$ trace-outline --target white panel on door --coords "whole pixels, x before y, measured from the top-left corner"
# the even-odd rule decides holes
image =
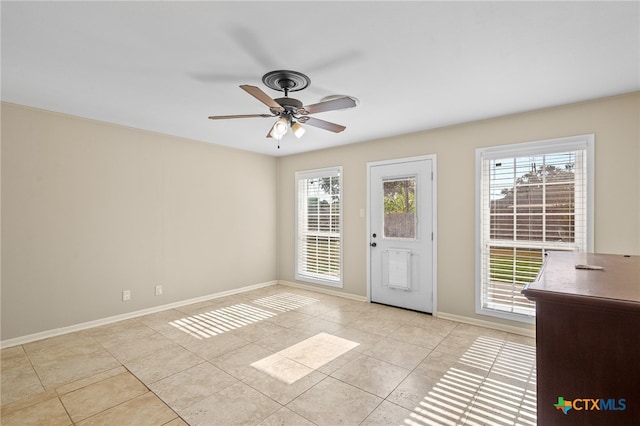
[[[400,289],[407,291],[411,289],[411,250],[397,249],[390,249],[385,251],[385,257],[383,265],[386,266],[386,270],[383,275],[385,281],[383,284],[390,288]]]

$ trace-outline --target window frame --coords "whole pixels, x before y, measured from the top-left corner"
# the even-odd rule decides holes
[[[527,323],[535,323],[535,313],[530,315],[489,308],[484,303],[485,298],[483,277],[488,274],[483,269],[483,257],[487,255],[485,248],[485,231],[483,223],[483,217],[487,209],[484,203],[483,191],[488,183],[483,179],[484,173],[485,161],[525,156],[544,155],[574,151],[581,151],[585,154],[583,159],[584,175],[584,192],[586,199],[584,206],[584,232],[582,246],[578,247],[578,251],[593,252],[594,218],[594,150],[595,138],[593,134],[575,136],[488,147],[476,149],[476,189],[475,193],[476,215],[476,264],[475,291],[476,313],[493,317]],[[527,244],[525,240],[520,240],[513,244],[519,247],[541,249],[540,244]],[[543,252],[549,248],[542,248]]]
[[[344,265],[343,258],[343,177],[342,166],[334,166],[325,168],[301,171],[295,172],[295,280],[341,288],[343,288]],[[301,269],[305,260],[300,258],[302,254],[300,245],[301,241],[301,221],[306,221],[308,216],[306,214],[306,200],[300,200],[301,183],[310,179],[335,177],[338,176],[339,192],[339,203],[338,221],[339,223],[337,231],[339,244],[339,272],[337,278],[310,272]]]

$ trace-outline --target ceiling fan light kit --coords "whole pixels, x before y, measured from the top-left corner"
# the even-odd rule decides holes
[[[293,122],[295,123],[291,124],[291,128],[294,134],[298,139],[302,137],[306,131],[304,127],[297,122]]]
[[[278,140],[281,140],[287,132],[289,125],[288,120],[284,117],[280,117],[274,124],[267,136],[268,137],[274,138]]]
[[[278,118],[267,134],[267,138],[273,138],[279,141],[284,137],[290,128],[298,139],[306,132],[301,123],[337,133],[343,131],[347,127],[316,118],[308,115],[329,111],[346,109],[355,107],[358,103],[356,98],[347,96],[327,97],[318,103],[306,106],[299,100],[288,96],[290,92],[303,90],[310,85],[310,78],[298,71],[282,70],[267,72],[262,78],[262,82],[268,87],[274,90],[284,92],[284,97],[273,99],[258,87],[249,85],[240,85],[241,88],[268,107],[271,114],[253,114],[218,116],[210,116],[209,119],[216,120],[221,119],[278,117]]]

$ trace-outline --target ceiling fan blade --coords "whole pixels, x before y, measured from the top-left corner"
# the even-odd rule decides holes
[[[301,114],[305,115],[334,110],[337,110],[355,107],[357,103],[351,98],[347,96],[335,99],[310,105],[302,107],[298,112]]]
[[[269,45],[264,44],[265,38],[260,36],[262,34],[256,34],[251,28],[240,25],[239,25],[228,28],[228,32],[237,44],[247,53],[264,69],[275,69],[277,61],[267,53]]]
[[[284,108],[259,88],[255,86],[247,85],[238,86],[254,97],[270,108],[278,111],[283,112]]]
[[[337,133],[342,132],[347,127],[333,123],[323,120],[312,117],[305,116],[298,119],[299,122],[327,130]]]
[[[209,116],[208,118],[213,120],[226,119],[247,118],[255,118],[260,117],[265,118],[274,117],[273,115],[267,114],[247,114],[243,115],[236,115],[214,116]]]

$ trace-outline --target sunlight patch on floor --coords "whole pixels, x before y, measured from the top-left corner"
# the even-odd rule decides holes
[[[318,302],[318,299],[308,297],[290,293],[280,293],[275,295],[264,297],[251,302],[277,311],[284,312],[291,311],[310,304]]]
[[[215,336],[235,329],[259,322],[271,317],[276,316],[277,314],[258,308],[244,304],[238,304],[227,307],[218,309],[169,322],[169,324],[186,333],[200,340]]]
[[[319,368],[335,359],[359,345],[358,343],[323,332],[302,341],[267,357],[252,363],[251,366],[287,384],[292,384]]]
[[[478,368],[485,370],[489,370],[492,366],[500,352],[504,343],[504,340],[486,337],[478,337],[472,345],[462,356],[460,360],[463,364]]]
[[[227,307],[218,309],[169,322],[169,324],[199,340],[211,337],[242,327],[253,324],[278,315],[279,314],[246,304],[237,304]],[[310,304],[318,302],[318,299],[307,297],[285,292],[253,300],[252,303],[280,312],[291,311]]]
[[[528,346],[487,337],[479,337],[460,358],[460,364],[486,371],[488,375],[480,375],[454,367],[450,368],[403,423],[410,426],[455,425],[462,424],[472,426],[498,426],[515,425],[536,426],[535,357],[535,347]]]

